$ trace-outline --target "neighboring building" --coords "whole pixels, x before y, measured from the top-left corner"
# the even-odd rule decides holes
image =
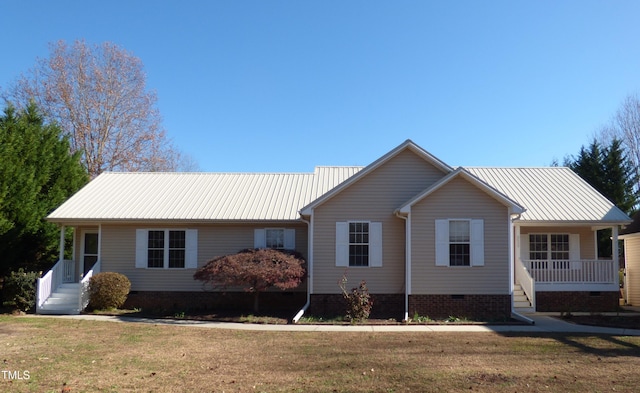
[[[640,212],[633,215],[633,222],[621,232],[620,238],[624,240],[625,270],[623,292],[626,304],[636,306],[640,305]]]
[[[345,272],[353,287],[364,278],[375,299],[374,315],[406,319],[416,313],[433,318],[453,315],[474,318],[503,319],[518,311],[605,311],[618,306],[617,234],[619,226],[630,223],[630,218],[567,168],[452,168],[409,140],[366,167],[317,167],[314,173],[282,174],[164,173],[107,173],[100,175],[51,214],[47,220],[74,229],[73,261],[62,261],[40,282],[38,312],[62,312],[46,300],[63,281],[78,282],[97,263],[95,270],[120,272],[128,276],[133,286],[129,304],[147,306],[153,301],[169,307],[221,301],[222,294],[203,292],[201,283],[192,279],[194,271],[215,256],[233,253],[248,247],[294,248],[307,258],[308,279],[298,292],[277,299],[313,314],[339,314],[343,312],[339,281]],[[614,256],[613,260],[597,260],[596,230],[612,227]],[[64,311],[77,312],[83,301],[76,301],[77,307]]]

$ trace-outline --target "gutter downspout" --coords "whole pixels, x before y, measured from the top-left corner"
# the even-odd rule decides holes
[[[395,214],[398,218],[405,220],[405,254],[405,289],[404,304],[405,308],[404,315],[404,322],[409,321],[409,295],[411,288],[410,282],[411,278],[411,226],[410,217],[408,214],[407,216],[401,215],[399,211],[396,211]]]
[[[313,268],[312,270],[313,262],[313,215],[312,213],[310,221],[300,218],[300,220],[308,225],[308,269],[307,296],[307,300],[305,304],[292,319],[293,323],[297,323],[301,318],[309,307],[310,305],[310,297],[312,288]]]

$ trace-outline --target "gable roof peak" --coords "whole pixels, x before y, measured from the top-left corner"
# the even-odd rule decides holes
[[[366,166],[360,171],[327,193],[323,195],[300,210],[300,214],[304,216],[310,215],[312,210],[343,190],[359,180],[363,177],[372,172],[404,151],[408,149],[441,171],[446,175],[453,171],[452,167],[425,150],[410,139],[408,139],[370,164]]]
[[[505,194],[496,189],[461,166],[460,166],[410,200],[397,209],[395,213],[406,214],[410,212],[412,206],[421,201],[456,178],[461,177],[496,200],[508,207],[511,214],[520,214],[526,211],[524,207]]]

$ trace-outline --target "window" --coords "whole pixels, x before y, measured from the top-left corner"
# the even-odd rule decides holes
[[[570,269],[570,264],[569,260],[572,258],[570,236],[569,234],[529,234],[529,259],[536,262],[532,263],[532,268],[539,269]],[[575,241],[575,236],[573,236]]]
[[[557,260],[558,259],[566,260],[570,259],[569,238],[569,234],[550,234],[551,254],[551,259]]]
[[[185,268],[185,263],[186,241],[185,231],[169,231],[169,268]]]
[[[296,240],[294,228],[259,228],[254,230],[254,248],[269,248],[285,250],[295,250],[296,246],[295,241]]]
[[[266,243],[266,248],[279,249],[285,249],[285,229],[265,229]]]
[[[465,220],[466,221],[449,221],[449,266],[470,266],[470,222]]]
[[[197,268],[197,230],[190,229],[184,230],[137,229],[136,232],[136,259],[135,264],[136,268],[165,269]]]
[[[534,260],[570,260],[570,236],[567,234],[529,234],[529,259]]]
[[[343,267],[382,267],[383,260],[382,245],[382,222],[358,221],[352,221],[350,222],[336,222],[336,266]]]
[[[152,268],[164,268],[164,245],[165,231],[148,231],[148,248],[147,267]]]
[[[369,266],[369,223],[365,222],[353,222],[349,224],[349,266]]]
[[[435,221],[435,238],[436,242],[435,247],[436,266],[464,267],[465,266],[484,266],[484,221],[481,219],[439,219]]]

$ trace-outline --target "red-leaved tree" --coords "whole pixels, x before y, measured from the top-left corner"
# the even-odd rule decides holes
[[[232,287],[243,287],[246,291],[254,293],[254,312],[259,312],[259,294],[273,287],[283,290],[294,288],[300,284],[305,274],[303,265],[305,261],[299,253],[292,251],[283,251],[272,249],[245,249],[238,253],[214,258],[205,265],[197,270],[193,278],[213,286],[225,288]]]

